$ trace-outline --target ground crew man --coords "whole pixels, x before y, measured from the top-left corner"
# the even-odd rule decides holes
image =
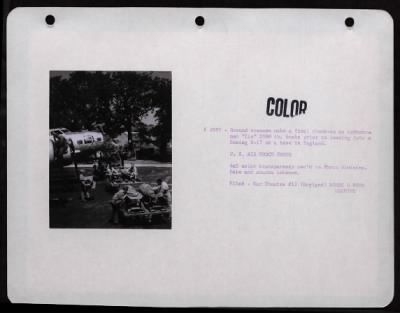
[[[116,193],[115,193],[111,201],[112,209],[112,216],[110,222],[114,224],[118,224],[119,222],[119,212],[124,204],[125,199],[126,199],[129,187],[125,185]]]
[[[171,203],[171,195],[168,184],[163,180],[160,177],[157,181],[157,186],[153,188],[153,189],[156,194],[157,199],[161,199],[165,200],[168,204],[169,206]]]
[[[81,200],[85,202],[87,200],[93,199],[91,196],[90,191],[95,188],[95,183],[93,180],[93,176],[87,176],[85,171],[81,169],[79,178],[81,187]]]

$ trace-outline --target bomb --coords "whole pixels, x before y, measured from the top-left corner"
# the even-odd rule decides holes
[[[293,100],[289,102],[288,99],[278,98],[269,97],[267,100],[266,113],[269,116],[286,117],[284,118],[292,117],[306,113],[307,107],[307,102],[303,100]]]

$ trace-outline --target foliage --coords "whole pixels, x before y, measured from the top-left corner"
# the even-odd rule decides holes
[[[114,137],[127,130],[131,150],[133,147],[131,131],[137,131],[141,140],[145,142],[153,142],[159,149],[161,154],[167,158],[167,147],[171,139],[172,122],[171,117],[171,81],[165,78],[157,77],[153,72],[98,72],[77,71],[70,73],[69,77],[55,76],[50,78],[50,128],[65,127],[73,131],[78,131],[82,129],[91,129],[97,124],[102,124],[102,128],[108,136]],[[143,117],[150,112],[154,112],[154,125],[150,127],[143,123]]]

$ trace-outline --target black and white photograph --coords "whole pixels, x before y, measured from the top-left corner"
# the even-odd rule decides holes
[[[50,228],[134,228],[171,229],[172,207],[172,72],[163,71],[50,71],[49,173],[49,200]]]

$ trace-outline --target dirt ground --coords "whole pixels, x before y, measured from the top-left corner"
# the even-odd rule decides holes
[[[112,214],[112,210],[110,201],[114,193],[106,191],[106,181],[96,181],[96,189],[91,193],[94,199],[86,202],[81,201],[80,196],[80,187],[75,174],[74,168],[63,168],[62,170],[54,169],[50,169],[50,228],[127,228],[170,229],[172,219],[168,221],[158,218],[153,219],[151,224],[135,222],[132,222],[126,225],[119,224],[115,225],[109,222]],[[145,167],[138,167],[138,175],[145,183],[154,183],[158,178],[162,178],[171,184],[172,171],[172,167],[154,167],[150,165]]]

